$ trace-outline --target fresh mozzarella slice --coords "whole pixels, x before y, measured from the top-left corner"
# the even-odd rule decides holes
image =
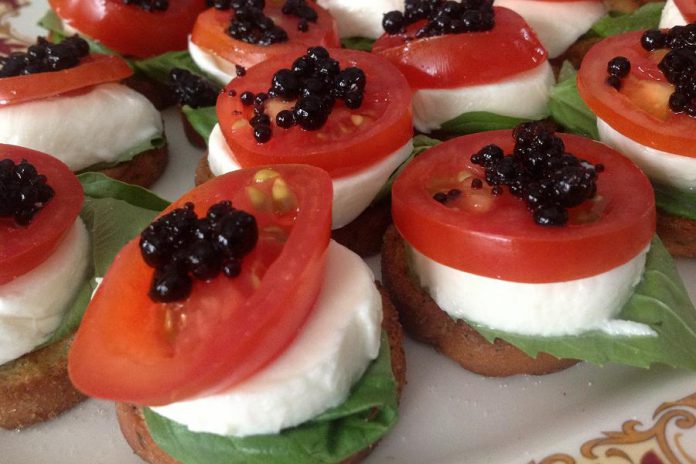
[[[143,95],[121,84],[108,83],[95,86],[85,91],[79,91],[59,96],[12,105],[3,106],[0,110],[0,142],[17,145],[48,153],[65,162],[71,170],[76,171],[101,163],[113,163],[134,147],[162,134],[163,126],[160,114]]]
[[[506,7],[520,14],[529,24],[536,33],[539,39],[547,50],[551,59],[560,55],[582,35],[589,30],[594,23],[607,13],[603,2],[591,0],[587,1],[510,0],[495,0],[494,5]]]
[[[83,221],[78,218],[54,253],[36,268],[0,287],[0,364],[19,358],[47,340],[60,324],[64,313],[73,301],[84,280],[89,264],[89,236]]]
[[[340,38],[353,37],[362,37],[375,39],[384,33],[382,26],[382,20],[384,13],[395,10],[404,11],[404,0],[317,0],[318,5],[329,10],[332,15],[337,21]]]
[[[671,28],[675,26],[683,26],[687,24],[687,22],[678,7],[673,0],[667,0],[667,1],[662,11],[659,27],[661,29]]]
[[[233,62],[231,63],[197,46],[189,37],[188,48],[190,54],[194,62],[209,76],[215,79],[219,84],[224,85],[228,84],[236,75]]]
[[[616,335],[655,335],[651,328],[643,325],[613,319],[628,300],[642,275],[648,247],[626,263],[608,271],[589,277],[570,281],[532,284],[508,281],[472,274],[440,264],[410,247],[411,267],[420,282],[440,308],[456,319],[463,319],[495,329],[518,334],[539,336],[575,335],[592,329],[603,330]]]
[[[464,113],[482,111],[507,116],[530,119],[539,119],[547,116],[547,103],[555,80],[549,62],[545,61],[529,71],[519,73],[499,82],[449,89],[422,89],[415,92],[413,99],[414,125],[419,131],[427,133],[441,128],[442,124]]]
[[[191,431],[238,436],[277,433],[282,429],[298,425],[345,401],[353,384],[359,380],[371,360],[375,359],[379,351],[382,314],[381,297],[375,286],[373,274],[361,258],[346,248],[332,241],[328,249],[324,282],[314,309],[304,327],[290,347],[270,365],[246,381],[223,394],[153,408],[157,413],[187,426]]]
[[[658,150],[641,144],[618,132],[602,119],[597,118],[597,124],[600,140],[623,154],[640,167],[651,180],[685,190],[696,190],[696,159],[690,157]]]
[[[351,222],[367,208],[384,185],[389,177],[408,157],[413,149],[413,142],[409,142],[378,162],[362,170],[350,175],[333,179],[333,201],[332,228],[336,229],[344,226]],[[208,160],[211,171],[216,176],[242,168],[237,162],[218,125],[216,125],[210,135],[208,151]]]

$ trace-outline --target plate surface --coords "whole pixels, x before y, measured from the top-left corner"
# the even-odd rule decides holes
[[[579,462],[626,463],[696,463],[696,374],[663,367],[645,370],[613,365],[601,368],[583,363],[560,373],[539,377],[518,376],[506,379],[488,379],[469,373],[425,346],[407,340],[408,384],[402,397],[400,422],[369,458],[367,463],[430,464],[480,463],[572,463]],[[112,405],[107,402],[90,400],[53,421],[21,431],[0,431],[0,464],[142,464],[122,438],[117,426]],[[166,175],[154,186],[154,191],[168,199],[174,199],[193,186],[193,173],[201,153],[189,145],[184,136],[177,111],[169,109],[164,114],[171,159]],[[47,8],[45,0],[0,0],[0,54],[13,50],[14,37],[31,39],[44,32],[34,24]],[[696,297],[696,262],[681,260],[678,265],[692,298]]]

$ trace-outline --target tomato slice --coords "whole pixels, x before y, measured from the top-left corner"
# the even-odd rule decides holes
[[[592,47],[583,60],[577,78],[578,89],[581,96],[590,109],[617,131],[637,142],[659,150],[692,157],[696,157],[696,120],[685,114],[676,114],[668,110],[668,100],[675,87],[666,81],[664,76],[657,66],[663,55],[659,52],[647,52],[640,44],[642,32],[638,31],[607,38]],[[622,88],[618,91],[606,83],[607,75],[607,63],[616,56],[624,56],[632,63],[629,75],[622,80]]]
[[[688,23],[696,21],[696,3],[692,0],[673,0],[682,15]]]
[[[501,80],[512,75],[532,69],[544,62],[548,54],[532,30],[520,15],[506,8],[494,6],[495,26],[490,31],[443,35],[439,36],[415,39],[415,32],[424,25],[424,20],[409,26],[404,34],[391,35],[385,34],[379,37],[371,51],[385,57],[397,66],[406,77],[413,89],[438,88],[451,88],[484,84]]]
[[[271,58],[292,53],[300,56],[309,46],[340,47],[340,42],[335,21],[328,11],[312,2],[311,6],[318,13],[317,23],[310,22],[308,32],[302,32],[298,30],[299,17],[282,14],[282,1],[273,0],[267,2],[263,12],[273,20],[276,25],[284,29],[288,35],[288,41],[265,46],[250,44],[233,38],[225,32],[229,27],[234,12],[230,10],[218,10],[212,7],[199,15],[196,21],[191,34],[191,40],[200,47],[228,62],[245,67],[249,67]]]
[[[117,56],[93,54],[82,59],[78,66],[55,72],[47,72],[4,78],[0,79],[0,105],[15,104],[33,100],[37,100],[71,92],[99,84],[118,81],[128,77],[134,73],[124,60]]]
[[[46,260],[57,247],[62,239],[73,224],[80,211],[83,200],[83,190],[77,178],[63,162],[51,156],[31,149],[10,145],[0,144],[0,159],[10,159],[16,163],[26,160],[36,168],[38,173],[46,176],[48,185],[54,189],[55,195],[34,217],[27,227],[18,226],[12,218],[0,218],[0,285],[8,282],[28,272]]]
[[[187,46],[187,38],[198,14],[207,8],[206,0],[182,0],[170,1],[167,10],[149,12],[135,5],[127,5],[121,0],[49,0],[50,5],[61,19],[81,33],[98,41],[121,54],[138,58],[144,58],[175,50],[185,50]]]
[[[283,68],[289,68],[298,55],[294,54],[271,59],[249,69],[245,76],[234,79],[218,97],[217,112],[222,132],[238,163],[245,167],[274,163],[305,163],[320,167],[329,172],[332,177],[340,177],[360,170],[384,158],[408,142],[413,134],[412,123],[411,92],[405,79],[393,65],[382,58],[368,53],[348,50],[330,49],[330,55],[340,63],[341,68],[356,66],[362,68],[366,75],[366,85],[361,107],[354,110],[347,108],[342,101],[337,101],[325,125],[317,131],[307,131],[297,127],[282,129],[275,124],[275,116],[280,110],[292,107],[294,103],[275,98],[266,103],[267,112],[271,118],[273,134],[271,140],[261,145],[254,139],[252,127],[249,123],[254,109],[241,103],[240,96],[244,91],[266,92],[270,86],[274,73]]]
[[[631,161],[604,145],[586,138],[565,134],[557,134],[564,142],[567,151],[594,164],[601,163],[606,168],[598,177],[596,198],[569,210],[570,223],[561,227],[545,227],[536,224],[524,201],[506,191],[500,196],[492,196],[488,187],[477,190],[471,189],[471,178],[483,178],[482,168],[471,163],[469,156],[489,144],[496,144],[511,154],[514,144],[510,130],[478,133],[453,139],[434,147],[412,161],[397,179],[392,190],[392,210],[394,223],[401,234],[414,248],[439,263],[474,274],[512,281],[532,283],[557,282],[582,278],[604,272],[627,262],[648,245],[655,231],[655,205],[651,186],[647,178]],[[462,190],[459,201],[451,206],[439,203],[433,199],[433,192],[445,188],[458,188]]]
[[[254,214],[259,228],[259,240],[253,251],[243,258],[241,275],[231,279],[221,275],[209,281],[196,280],[190,295],[185,301],[165,304],[152,301],[148,293],[154,270],[146,265],[141,256],[137,238],[127,244],[117,256],[87,310],[69,356],[69,373],[74,384],[87,395],[148,405],[161,405],[188,398],[221,391],[247,378],[279,355],[293,339],[310,312],[320,289],[330,231],[332,186],[328,174],[311,166],[289,165],[271,168],[285,181],[296,201],[296,205],[276,214],[269,202],[278,178],[261,181],[256,169],[236,171],[216,178],[191,191],[170,206],[163,214],[192,201],[199,216],[204,214],[210,205],[230,199],[234,207]]]

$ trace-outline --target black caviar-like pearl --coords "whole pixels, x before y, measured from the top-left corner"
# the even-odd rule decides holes
[[[170,71],[168,78],[167,85],[174,93],[180,105],[187,105],[193,108],[197,108],[210,106],[214,106],[217,100],[218,92],[217,88],[211,82],[204,78],[196,75],[185,69],[179,68],[175,68]],[[231,89],[228,94],[236,95],[235,91]]]
[[[681,93],[675,93],[670,96],[669,101],[669,106],[672,111],[676,113],[681,113],[685,111],[690,103],[690,99],[685,95]]]
[[[307,56],[312,62],[316,63],[322,60],[329,58],[329,53],[326,48],[318,46],[316,47],[312,47],[308,48],[307,52]]]
[[[559,206],[551,205],[549,206],[541,207],[534,212],[534,219],[537,224],[547,226],[561,226],[567,223],[568,219],[567,211]]]
[[[151,299],[158,302],[172,302],[186,299],[190,294],[192,287],[192,280],[185,272],[181,272],[176,266],[171,266],[161,270],[156,270],[154,275],[152,284],[149,293]]]
[[[188,269],[194,277],[200,280],[208,280],[217,276],[221,270],[221,258],[213,244],[208,241],[200,240],[193,243],[188,250]]]
[[[297,103],[294,110],[294,119],[303,129],[310,130],[317,130],[325,123],[328,117],[328,113],[324,107],[321,98],[314,95],[310,95],[300,99]]]
[[[267,93],[262,92],[257,94],[256,95],[254,99],[254,105],[258,106],[261,105],[269,98]]]
[[[620,78],[626,77],[630,71],[631,67],[629,60],[625,57],[619,56],[612,59],[608,62],[607,70],[610,75]]]
[[[657,30],[649,30],[644,32],[641,38],[641,45],[645,50],[649,51],[653,51],[664,47],[665,41],[665,35],[661,31]]]
[[[382,25],[386,33],[392,35],[397,34],[403,31],[405,22],[404,16],[402,12],[398,11],[390,11],[383,15]]]
[[[293,63],[291,70],[293,73],[299,76],[304,76],[309,74],[313,71],[314,67],[313,63],[307,58],[307,57],[303,56],[296,59]]]
[[[240,65],[235,65],[235,70],[236,76],[241,77],[245,75],[246,73],[246,68]]]
[[[275,73],[272,79],[271,89],[275,95],[285,99],[293,99],[298,96],[300,89],[300,82],[297,76],[289,69],[281,69]]]
[[[254,127],[261,126],[270,126],[271,122],[270,118],[267,114],[263,113],[255,116],[250,120],[250,124]]]
[[[248,106],[252,105],[254,103],[254,99],[255,97],[253,93],[249,91],[245,91],[240,95],[240,99],[243,105]]]
[[[253,249],[256,244],[258,236],[258,229],[255,217],[246,212],[237,210],[230,214],[225,216],[220,222],[216,238],[218,248],[224,252],[227,256],[243,256]]]
[[[253,132],[255,140],[259,143],[265,143],[269,141],[272,135],[272,131],[269,125],[258,125],[253,128]]]
[[[295,122],[293,112],[289,110],[281,110],[276,116],[276,124],[280,127],[286,129],[294,126]]]
[[[363,94],[358,92],[350,92],[345,95],[344,102],[348,108],[355,109],[359,108],[362,104],[363,98]]]
[[[615,76],[609,76],[606,81],[606,83],[618,91],[621,87],[621,79]]]
[[[241,272],[241,261],[238,259],[232,258],[225,261],[222,269],[224,274],[228,277],[237,277]]]
[[[484,147],[471,157],[472,161],[478,164],[485,166],[489,166],[496,162],[502,160],[504,153],[502,149],[496,145],[492,144]]]
[[[309,24],[306,19],[305,21],[304,19],[298,22],[297,29],[301,32],[307,32],[309,29]]]
[[[474,178],[471,182],[471,188],[475,190],[478,190],[482,188],[483,186],[483,182],[482,180],[478,178]]]
[[[445,193],[439,192],[433,195],[433,199],[438,202],[443,204],[446,203],[447,199],[447,195]]]

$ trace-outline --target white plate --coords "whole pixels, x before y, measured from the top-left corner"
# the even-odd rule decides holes
[[[646,452],[652,451],[665,463],[696,463],[696,374],[662,367],[646,370],[610,365],[603,368],[582,364],[557,374],[540,377],[519,376],[506,379],[488,379],[467,372],[427,347],[407,340],[408,384],[402,397],[400,422],[369,458],[368,463],[428,464],[483,463],[572,463],[576,462],[639,463]],[[0,431],[0,464],[137,464],[143,462],[133,454],[118,430],[112,405],[107,402],[90,400],[51,422],[20,431]],[[166,175],[153,187],[156,193],[173,200],[193,185],[193,173],[200,154],[186,142],[176,110],[166,110],[165,119],[171,159]],[[44,33],[33,24],[46,11],[46,0],[40,0],[23,7],[16,18],[6,13],[26,0],[0,0],[0,34],[8,34],[8,21],[27,38]],[[692,296],[696,298],[696,262],[683,260],[677,263]],[[0,41],[0,51],[9,43]],[[603,431],[613,431],[609,439]]]

